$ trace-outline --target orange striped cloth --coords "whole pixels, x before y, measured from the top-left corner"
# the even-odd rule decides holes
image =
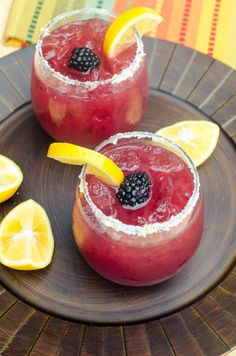
[[[11,13],[9,17],[9,22],[5,34],[5,40],[7,44],[22,46],[36,42],[40,28],[51,18],[63,12],[72,10],[77,8],[88,7],[108,8],[119,14],[130,8],[138,6],[146,6],[154,9],[163,16],[164,20],[158,28],[151,36],[188,46],[215,58],[223,62],[236,69],[236,0],[67,0],[14,0]],[[24,19],[18,14],[21,8],[23,12],[23,7],[28,10]]]
[[[236,0],[151,0],[147,1],[137,0],[119,0],[115,2],[114,11],[120,13],[131,7],[144,5],[153,8],[163,16],[164,20],[153,35],[155,37],[173,42],[182,44],[197,50],[215,58],[223,62],[236,69]]]

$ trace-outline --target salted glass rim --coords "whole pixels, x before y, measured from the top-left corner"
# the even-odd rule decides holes
[[[169,145],[169,147],[180,153],[180,158],[184,160],[191,172],[193,176],[194,188],[192,194],[183,210],[179,213],[168,220],[163,222],[150,223],[143,226],[138,226],[126,224],[115,218],[104,214],[93,202],[89,194],[87,183],[85,179],[87,165],[84,166],[80,175],[80,191],[83,193],[86,200],[96,217],[101,224],[114,229],[115,231],[120,232],[136,237],[145,236],[159,232],[168,231],[172,228],[178,225],[183,221],[191,214],[199,199],[200,195],[200,182],[197,170],[192,160],[180,146],[167,138],[152,133],[146,132],[132,131],[134,132],[120,133],[112,136],[98,145],[95,149],[97,151],[109,144],[117,144],[118,141],[126,138],[149,139],[156,143]]]
[[[136,40],[137,46],[136,52],[134,58],[128,67],[125,68],[119,73],[114,74],[112,77],[104,80],[92,81],[85,81],[81,82],[80,80],[70,78],[62,74],[49,65],[48,61],[44,57],[42,50],[42,44],[44,36],[50,34],[50,31],[56,23],[65,18],[71,17],[81,13],[88,14],[100,15],[104,15],[112,17],[115,19],[117,16],[115,13],[106,9],[90,8],[84,8],[66,12],[59,15],[50,21],[49,21],[47,25],[41,29],[40,33],[39,38],[36,45],[36,51],[38,54],[41,62],[47,71],[49,71],[51,75],[65,84],[68,85],[80,86],[81,89],[85,88],[87,90],[96,88],[97,86],[120,83],[133,75],[139,67],[141,63],[143,56],[145,55],[143,45],[142,39],[137,30],[134,27],[134,32]]]

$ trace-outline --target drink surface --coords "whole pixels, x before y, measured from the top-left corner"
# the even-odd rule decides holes
[[[103,51],[103,41],[107,30],[109,26],[109,22],[101,19],[92,19],[84,21],[71,23],[62,26],[54,30],[47,36],[43,38],[42,49],[43,56],[48,62],[52,68],[64,75],[72,79],[76,79],[80,81],[97,81],[112,78],[113,75],[120,73],[123,69],[127,68],[134,59],[137,47],[136,44],[134,44],[114,58],[106,58]],[[96,53],[100,60],[100,64],[99,68],[94,69],[90,74],[85,74],[77,70],[67,67],[74,47],[87,47],[91,49]]]
[[[168,220],[183,210],[191,196],[194,188],[193,176],[190,170],[184,161],[174,153],[161,146],[154,146],[137,142],[121,145],[118,144],[110,149],[102,152],[114,161],[123,171],[125,176],[139,171],[143,171],[147,173],[151,180],[151,192],[150,197],[142,207],[132,208],[127,208],[121,205],[116,196],[117,188],[107,185],[94,176],[88,175],[87,179],[90,195],[95,205],[107,215],[114,217],[126,224],[142,226],[143,225],[158,222],[163,222]]]

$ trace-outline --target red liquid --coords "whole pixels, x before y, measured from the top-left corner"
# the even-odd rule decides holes
[[[128,285],[151,285],[169,278],[178,272],[192,257],[199,243],[203,228],[203,202],[201,194],[192,212],[181,222],[167,231],[157,231],[144,237],[138,235],[135,239],[124,233],[118,233],[112,228],[104,229],[102,222],[97,221],[85,199],[77,192],[74,206],[73,217],[75,238],[82,255],[85,259],[98,273],[115,282]],[[130,141],[129,144],[112,146],[101,151],[106,155],[113,159],[122,169],[125,175],[135,172],[144,171],[149,174],[152,183],[151,196],[144,206],[134,210],[124,208],[118,201],[116,197],[116,189],[103,183],[93,176],[87,176],[88,190],[91,198],[95,204],[105,215],[112,216],[126,224],[137,226],[159,222],[165,222],[182,211],[192,195],[194,188],[193,176],[187,165],[177,155],[162,147]]]
[[[51,74],[44,71],[37,53],[32,73],[31,90],[34,110],[39,121],[45,130],[56,140],[69,142],[87,146],[94,146],[115,133],[133,130],[142,118],[147,99],[147,70],[144,58],[138,68],[128,79],[120,81],[120,83],[97,85],[95,89],[82,91],[80,84],[72,86],[59,81],[52,81]],[[43,56],[51,67],[68,78],[77,80],[81,82],[90,81],[90,82],[111,79],[115,74],[119,74],[124,69],[129,67],[133,61],[136,53],[136,44],[130,47],[117,57],[111,60],[104,56],[102,47],[105,34],[109,25],[107,21],[99,19],[93,19],[84,21],[71,23],[57,28],[47,36],[43,38],[42,47]],[[100,57],[101,65],[90,74],[85,74],[67,67],[73,47],[83,47],[85,46],[90,48]]]

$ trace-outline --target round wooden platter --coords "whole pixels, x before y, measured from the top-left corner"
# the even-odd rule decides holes
[[[81,258],[75,246],[71,229],[71,207],[78,174],[78,168],[63,165],[45,158],[48,145],[52,140],[46,135],[35,120],[30,103],[29,82],[34,48],[27,48],[0,60],[0,152],[18,161],[24,173],[24,181],[18,194],[0,206],[0,219],[14,206],[25,199],[33,198],[45,207],[52,223],[56,247],[52,264],[46,270],[30,272],[14,271],[1,266],[0,279],[4,287],[0,287],[0,354],[65,355],[82,354],[97,355],[128,355],[187,355],[192,352],[197,355],[219,355],[236,346],[235,321],[236,303],[235,299],[236,271],[233,267],[236,246],[235,241],[236,228],[235,213],[236,172],[235,155],[236,129],[235,97],[236,74],[233,70],[218,62],[190,49],[159,40],[145,39],[145,43],[149,65],[151,90],[149,103],[144,120],[139,128],[154,132],[161,127],[181,120],[192,119],[214,119],[222,128],[219,142],[213,155],[199,170],[206,206],[204,235],[199,248],[190,264],[174,278],[157,286],[145,288],[130,288],[119,286],[105,280],[90,269]],[[92,326],[87,323],[99,323],[103,326]]]

